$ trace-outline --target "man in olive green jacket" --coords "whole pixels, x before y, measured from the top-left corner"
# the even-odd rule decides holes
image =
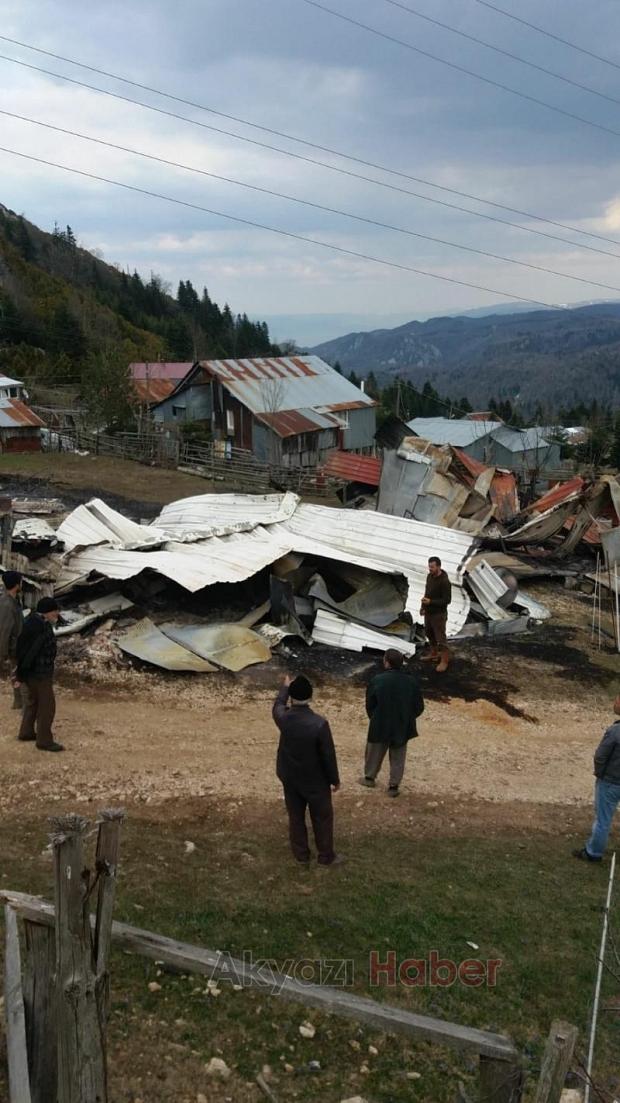
[[[367,689],[366,700],[366,710],[370,720],[365,758],[365,769],[361,784],[373,788],[386,753],[389,753],[390,771],[388,795],[392,797],[398,796],[405,765],[408,740],[417,736],[416,720],[424,711],[424,700],[417,681],[413,676],[402,669],[404,658],[401,652],[390,648],[385,654],[383,662],[384,671],[373,678]]]

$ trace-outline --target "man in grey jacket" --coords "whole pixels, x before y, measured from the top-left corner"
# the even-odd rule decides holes
[[[24,619],[19,597],[22,585],[22,576],[19,572],[8,571],[3,574],[0,589],[0,676],[7,678],[12,676],[15,664],[17,641],[23,627]],[[13,687],[13,709],[22,709],[22,698],[20,689]]]
[[[591,862],[600,862],[605,851],[613,817],[620,800],[620,720],[616,720],[606,731],[594,755],[595,793],[595,818],[591,835],[584,847],[573,851],[573,856],[581,860]],[[620,694],[614,701],[614,713],[620,717]]]

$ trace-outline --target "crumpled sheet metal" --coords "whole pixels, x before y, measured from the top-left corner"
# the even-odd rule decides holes
[[[332,598],[322,577],[318,573],[311,581],[309,596],[318,600],[321,605],[345,617],[351,617],[370,625],[380,628],[390,624],[401,616],[404,610],[404,601],[388,575],[369,576],[350,597],[341,602],[337,602]]]
[[[337,648],[360,652],[366,649],[381,651],[394,648],[407,655],[415,655],[416,645],[395,635],[355,623],[325,609],[318,609],[311,638],[316,642]]]
[[[198,673],[210,673],[216,671],[217,667],[169,638],[148,618],[144,618],[117,640],[118,645],[124,652],[144,661],[171,671],[188,671]]]
[[[59,538],[56,531],[46,520],[36,517],[18,517],[14,524],[12,534],[12,540],[24,542],[46,542],[50,544],[56,544]]]
[[[172,540],[197,540],[230,533],[248,531],[260,525],[271,525],[284,521],[293,515],[299,502],[299,497],[290,491],[283,494],[270,494],[256,495],[239,493],[202,495],[186,498],[166,505],[153,525],[166,531]]]
[[[68,550],[102,544],[106,544],[128,550],[143,549],[161,546],[168,538],[166,534],[152,526],[140,525],[112,509],[99,499],[92,499],[89,503],[77,507],[62,523],[57,531],[58,538],[62,540]]]
[[[172,623],[165,623],[160,626],[163,633],[171,640],[203,659],[214,663],[219,667],[235,672],[239,671],[250,665],[269,661],[271,654],[269,644],[255,632],[248,628],[237,624],[191,625],[179,625]]]

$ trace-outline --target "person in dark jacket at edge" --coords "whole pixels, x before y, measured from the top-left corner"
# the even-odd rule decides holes
[[[45,751],[62,751],[64,746],[54,740],[52,729],[55,713],[55,699],[53,683],[57,646],[53,628],[59,617],[59,606],[53,598],[43,598],[38,603],[36,611],[27,617],[17,643],[16,666],[14,685],[22,689],[24,708],[18,739],[22,741],[36,741],[37,749]]]
[[[425,629],[431,652],[421,656],[422,661],[439,661],[436,670],[441,673],[447,670],[451,657],[446,638],[447,610],[451,602],[451,584],[447,574],[442,568],[441,561],[438,557],[431,557],[428,562],[429,572],[427,576],[425,593],[422,599],[420,611],[424,618]]]
[[[572,851],[574,857],[589,862],[600,862],[605,851],[613,817],[620,800],[620,721],[616,720],[607,729],[594,754],[595,796],[595,818],[590,837],[584,847]],[[616,716],[620,716],[620,694],[614,701],[613,709]]]
[[[408,740],[417,736],[416,720],[424,711],[424,700],[416,679],[402,668],[404,659],[402,653],[392,648],[385,652],[383,661],[384,671],[373,678],[368,686],[366,696],[366,710],[370,720],[365,757],[365,771],[360,783],[368,787],[374,787],[386,753],[389,753],[390,774],[389,779],[388,796],[398,797],[405,766]]]
[[[22,607],[19,600],[19,596],[22,586],[22,576],[19,572],[7,571],[3,574],[2,581],[3,585],[0,589],[0,676],[11,678],[14,670],[15,664],[17,641],[22,630],[24,622]],[[22,709],[21,691],[13,686],[13,709]]]
[[[318,863],[323,866],[339,864],[345,859],[335,853],[333,838],[333,816],[332,793],[339,790],[340,782],[335,748],[329,724],[326,719],[313,711],[310,706],[313,690],[310,682],[303,674],[293,678],[286,675],[273,707],[273,718],[281,733],[277,755],[277,775],[283,786],[285,802],[288,814],[290,844],[295,860],[307,867],[311,858],[306,823],[306,810],[309,809],[317,851]]]

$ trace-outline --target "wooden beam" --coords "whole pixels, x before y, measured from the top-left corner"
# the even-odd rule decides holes
[[[543,1057],[540,1077],[537,1088],[534,1103],[560,1103],[562,1093],[566,1077],[570,1067],[578,1034],[577,1027],[562,1021],[553,1021]]]
[[[104,1033],[109,1014],[109,959],[117,874],[120,849],[120,830],[125,814],[122,810],[109,809],[101,812],[96,851],[96,871],[99,878],[95,927],[94,950],[97,992],[100,1016]]]
[[[20,947],[16,912],[7,904],[5,910],[5,1003],[7,1054],[10,1103],[31,1103],[30,1085],[27,1052],[24,1002],[23,997]]]
[[[24,923],[26,947],[23,984],[28,1056],[32,1103],[56,1103],[57,1093],[57,1045],[55,987],[55,931],[51,928],[25,919]]]
[[[269,991],[325,1013],[353,1019],[390,1033],[402,1033],[442,1045],[477,1053],[509,1063],[518,1061],[518,1052],[508,1037],[425,1016],[359,996],[345,990],[302,983],[289,977],[254,967],[221,953],[183,943],[115,921],[112,927],[112,939],[116,945],[156,961],[171,965],[184,973],[195,973]],[[0,899],[6,900],[21,915],[34,921],[54,924],[54,908],[36,897],[0,889]],[[498,1099],[493,1103],[504,1103]]]

